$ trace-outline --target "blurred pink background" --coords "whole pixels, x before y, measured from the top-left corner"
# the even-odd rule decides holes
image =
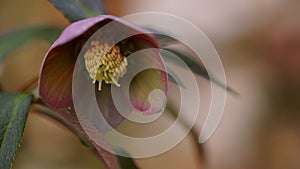
[[[199,153],[195,139],[190,135],[174,149],[157,157],[135,160],[142,169],[169,168],[252,169],[300,169],[300,163],[300,106],[300,2],[293,0],[262,0],[258,1],[240,0],[213,1],[193,0],[166,0],[162,1],[154,0],[150,1],[142,0],[106,0],[108,11],[113,15],[122,16],[139,12],[165,12],[182,17],[193,23],[207,35],[215,46],[220,56],[224,66],[228,85],[235,89],[241,95],[237,96],[228,94],[225,111],[220,125],[209,141],[202,145],[203,151]],[[62,126],[42,116],[32,113],[29,117],[21,147],[17,154],[13,165],[13,169],[57,168],[62,169],[73,168],[102,168],[102,165],[87,148],[84,148],[75,136]],[[23,1],[11,0],[0,0],[0,34],[25,26],[46,24],[66,27],[69,23],[47,0],[27,0]],[[24,45],[13,52],[2,68],[0,76],[3,88],[8,91],[16,91],[25,83],[37,77],[41,62],[49,44],[37,40]],[[200,115],[195,128],[199,133],[210,102],[210,85],[208,81],[198,77],[198,81],[201,85],[200,90],[202,104]],[[169,122],[166,118],[162,123]]]

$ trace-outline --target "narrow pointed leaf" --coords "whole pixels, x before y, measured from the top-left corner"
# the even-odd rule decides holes
[[[195,73],[199,75],[208,79],[209,79],[209,75],[205,68],[202,66],[201,66],[196,62],[192,59],[191,58],[188,54],[182,52],[176,49],[169,48],[166,47],[162,49],[165,50],[174,54],[184,61],[191,70]]]
[[[131,159],[129,153],[124,150],[120,148],[114,148],[114,150],[117,154],[121,154],[124,155],[124,156],[116,156],[118,157],[118,161],[121,167],[121,169],[139,169],[139,167],[137,167],[137,166],[134,162],[132,158]],[[126,156],[127,157],[123,157],[125,156]]]
[[[208,73],[204,67],[198,64],[187,54],[178,50],[173,49],[168,47],[167,46],[178,43],[180,44],[181,42],[175,38],[172,37],[167,35],[167,34],[159,32],[159,31],[148,28],[146,29],[152,32],[155,32],[153,33],[157,40],[161,48],[174,54],[181,58],[190,68],[193,72],[205,78],[222,87],[228,91],[233,94],[238,95],[238,93],[230,87],[226,86],[217,80],[212,77],[209,77]],[[174,77],[169,76],[169,81],[175,84],[177,84],[177,83],[174,78]],[[183,87],[179,82],[178,86],[179,85]],[[176,80],[179,80],[177,77]]]
[[[14,31],[0,36],[0,61],[5,58],[6,55],[14,49],[19,46],[29,41],[29,40],[36,39],[36,38],[43,39],[51,43],[57,38],[61,31],[61,28],[40,26],[41,27],[34,27],[26,28]]]
[[[155,30],[151,28],[143,28],[146,30],[150,31],[155,37],[155,38],[158,42],[160,46],[160,47],[164,47],[172,44],[180,43],[180,41],[175,38],[174,38],[170,36],[167,35],[169,34],[161,32],[157,30]]]
[[[102,0],[49,0],[56,8],[62,12],[67,19],[71,22],[73,22],[91,17],[103,14],[106,12],[105,6]]]
[[[159,43],[161,47],[167,46],[173,44],[179,43],[180,42],[176,39],[172,37],[162,34],[158,33],[154,33],[155,38],[156,38]]]
[[[183,83],[180,79],[174,72],[170,67],[166,66],[166,67],[168,74],[168,80],[176,85],[180,85],[178,86],[185,88],[184,84]]]
[[[139,169],[134,162],[132,158],[126,157],[118,156],[118,160],[121,167],[121,169]]]
[[[90,16],[96,16],[100,15],[105,14],[107,13],[105,5],[103,0],[77,0],[77,2],[81,4],[81,5],[89,15]]]
[[[181,51],[166,47],[164,48],[162,48],[162,49],[172,53],[174,54],[184,61],[189,68],[195,73],[200,76],[204,77],[205,78],[228,91],[233,94],[238,95],[238,93],[230,87],[226,86],[213,77],[210,77],[207,71],[204,67],[200,65],[195,61],[187,54]]]
[[[0,94],[0,169],[9,169],[17,149],[20,143],[21,138],[24,130],[25,124],[29,110],[31,100],[31,96],[26,94]]]

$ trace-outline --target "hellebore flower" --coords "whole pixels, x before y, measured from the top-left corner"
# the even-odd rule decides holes
[[[152,36],[144,30],[137,27],[119,18],[108,15],[104,15],[82,20],[75,22],[68,26],[50,48],[45,57],[40,74],[39,89],[40,95],[42,99],[50,108],[58,110],[65,109],[74,109],[72,97],[72,77],[76,60],[80,57],[84,58],[85,63],[82,63],[88,73],[89,79],[82,83],[95,83],[95,90],[97,101],[102,103],[99,106],[107,117],[109,122],[114,120],[114,115],[117,111],[113,104],[110,91],[111,85],[122,86],[119,82],[119,79],[126,75],[127,69],[131,67],[126,58],[130,54],[142,49],[151,48],[159,48],[158,44]],[[167,87],[167,74],[166,74],[162,59],[158,53],[147,62],[158,64],[161,70],[148,70],[144,73],[138,74],[132,83],[133,89],[129,91],[130,97],[130,101],[135,108],[141,112],[145,112],[150,106],[148,100],[148,94],[154,89],[160,88],[166,95]],[[129,31],[134,32],[139,34],[127,38],[116,44],[118,45],[113,45],[112,38],[116,34],[120,35]],[[91,37],[94,33],[105,25],[113,21],[116,22],[117,30],[107,30],[106,33]],[[146,114],[156,113],[156,110],[149,110]],[[121,121],[111,122],[115,126]],[[78,55],[83,50],[84,55]],[[88,44],[86,48],[84,44]]]

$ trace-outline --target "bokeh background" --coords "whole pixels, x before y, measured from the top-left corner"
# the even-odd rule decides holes
[[[201,145],[201,152],[195,140],[191,134],[173,149],[161,155],[155,157],[135,160],[142,169],[171,168],[177,169],[186,168],[237,169],[300,169],[300,26],[300,2],[296,0],[226,0],[222,1],[186,0],[151,0],[105,0],[109,13],[118,16],[122,16],[138,12],[165,12],[185,18],[201,29],[210,39],[218,51],[224,66],[228,85],[238,91],[239,96],[228,94],[224,115],[219,127],[207,143]],[[79,140],[63,126],[41,115],[31,112],[28,121],[22,143],[13,163],[13,169],[70,169],[97,169],[104,167],[91,152],[81,144]],[[0,0],[0,34],[31,25],[56,25],[65,28],[69,23],[47,0]],[[25,85],[38,77],[40,65],[49,45],[42,41],[35,40],[24,45],[14,51],[1,67],[0,81],[3,89],[7,91],[18,91]],[[208,108],[210,99],[209,93],[210,83],[202,78],[198,78],[202,104],[200,115],[195,128],[196,133],[200,132],[205,112]],[[168,123],[167,118],[160,123]]]

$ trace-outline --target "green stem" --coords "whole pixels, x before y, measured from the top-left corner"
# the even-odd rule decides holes
[[[72,127],[72,125],[71,125],[58,115],[57,114],[57,113],[52,110],[44,105],[40,104],[41,102],[41,100],[37,100],[39,101],[34,101],[39,103],[33,103],[31,109],[34,112],[41,113],[39,114],[45,115],[54,119],[62,124],[73,132],[81,141],[84,145],[90,148],[93,148],[93,146],[79,131]]]
[[[34,94],[33,89],[31,92],[33,95],[31,110],[34,112],[41,113],[39,114],[45,115],[53,119],[62,124],[74,133],[80,140],[84,145],[90,148],[94,148],[94,147],[80,131],[76,130],[76,128],[75,128],[56,112],[46,106],[46,104],[42,101],[40,97]],[[28,90],[28,88],[27,88],[23,90]],[[33,83],[31,84],[36,84],[37,83]],[[31,86],[33,85],[29,85]],[[37,89],[36,87],[35,89]]]
[[[201,161],[203,165],[204,168],[206,165],[206,161],[207,161],[206,157],[206,153],[204,148],[203,145],[198,142],[198,134],[195,128],[194,127],[191,129],[191,133],[193,137],[195,142],[196,142],[198,146],[198,150],[200,154],[202,157]],[[172,104],[167,104],[166,108],[170,113],[170,115],[174,117],[176,119],[178,115],[177,111],[175,110],[174,106],[170,105]],[[180,123],[182,126],[188,128],[188,126],[189,126],[185,120],[181,120]]]

